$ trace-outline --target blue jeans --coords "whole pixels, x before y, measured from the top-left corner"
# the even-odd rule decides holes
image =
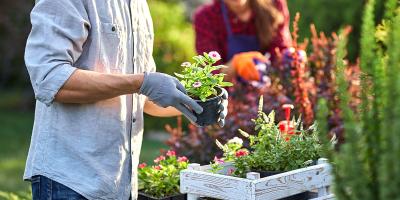
[[[38,175],[40,176],[34,176],[31,178],[32,190],[32,200],[87,200],[87,199],[78,193],[67,187],[57,182],[45,177],[46,176],[42,176]]]

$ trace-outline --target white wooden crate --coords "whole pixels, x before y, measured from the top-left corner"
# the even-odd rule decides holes
[[[224,175],[230,170],[234,168],[232,164],[224,164],[224,169],[218,174],[214,174],[208,171],[212,168],[208,165],[202,167],[198,164],[191,164],[187,170],[180,171],[180,192],[188,194],[188,200],[196,200],[200,197],[209,197],[227,200],[275,200],[290,196],[307,191],[318,191],[318,196],[315,200],[335,199],[333,195],[329,193],[329,188],[332,182],[331,167],[326,159],[319,159],[317,165],[312,166],[275,175],[259,179],[260,173],[251,172],[247,174],[247,178],[241,178]]]

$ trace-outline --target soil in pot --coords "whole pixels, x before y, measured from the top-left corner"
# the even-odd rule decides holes
[[[185,200],[187,199],[187,195],[185,194],[178,194],[166,197],[161,198],[157,198],[147,194],[140,191],[139,190],[138,196],[138,200]]]
[[[210,98],[208,99],[204,102],[200,100],[196,100],[197,103],[203,108],[203,112],[200,114],[194,113],[197,118],[197,119],[196,123],[200,126],[206,126],[215,124],[218,122],[219,114],[219,106],[221,101],[223,100],[222,97],[223,94],[221,89],[220,88],[216,88],[218,92],[218,95]]]

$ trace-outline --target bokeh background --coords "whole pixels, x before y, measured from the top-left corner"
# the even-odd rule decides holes
[[[34,98],[28,75],[25,67],[23,58],[25,43],[30,30],[29,14],[34,4],[34,0],[0,0],[0,7],[0,191],[11,192],[21,194],[29,191],[29,184],[22,181],[22,175],[28,150],[33,122]],[[191,22],[191,15],[196,6],[208,0],[148,0],[155,27],[155,33],[154,56],[158,67],[158,71],[170,74],[177,70],[181,63],[195,55],[194,46],[194,35]],[[306,37],[310,35],[309,27],[311,23],[315,24],[318,30],[328,34],[338,30],[345,25],[350,25],[354,28],[350,37],[349,58],[354,61],[358,54],[359,31],[364,0],[334,0],[287,0],[292,17],[299,11],[302,17],[299,24],[301,37]],[[142,151],[141,161],[150,161],[159,153],[159,149],[168,147],[163,143],[169,136],[164,130],[165,123],[175,124],[177,120],[173,118],[161,120],[146,116],[145,123],[145,138]],[[381,8],[376,10],[378,18],[381,14]],[[381,0],[379,4],[382,9],[383,4]]]

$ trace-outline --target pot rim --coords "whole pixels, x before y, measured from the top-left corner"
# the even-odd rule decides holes
[[[195,100],[197,103],[201,102],[205,103],[204,102],[212,101],[219,98],[223,95],[222,88],[220,87],[215,87],[216,90],[220,92],[219,93],[217,96],[207,99],[205,99],[207,100],[203,102],[203,101],[199,99],[195,99]]]

